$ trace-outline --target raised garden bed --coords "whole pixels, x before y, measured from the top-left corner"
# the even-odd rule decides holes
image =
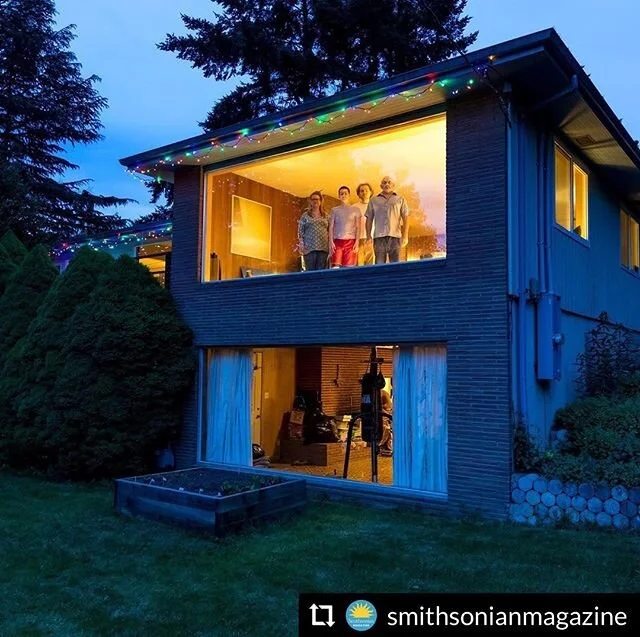
[[[287,512],[302,510],[306,504],[306,483],[303,479],[272,477],[230,470],[196,468],[120,479],[115,481],[115,509],[122,514],[158,520],[184,527],[202,529],[221,536],[249,523],[275,518]]]

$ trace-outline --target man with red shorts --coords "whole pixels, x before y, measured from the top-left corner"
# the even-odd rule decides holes
[[[329,245],[331,260],[331,266],[334,268],[357,265],[358,255],[358,245],[360,236],[361,214],[359,208],[349,203],[350,195],[350,189],[346,186],[341,186],[338,191],[338,197],[342,203],[332,209],[329,218]]]

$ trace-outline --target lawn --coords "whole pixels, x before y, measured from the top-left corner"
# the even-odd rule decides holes
[[[640,591],[640,536],[587,531],[522,528],[489,522],[444,520],[409,511],[374,509],[328,503],[313,503],[305,514],[221,541],[151,522],[118,517],[112,510],[113,493],[110,487],[44,483],[36,478],[0,475],[0,635],[82,636],[87,635],[147,635],[245,637],[295,635],[296,629],[297,595],[300,591],[440,592],[531,591]]]

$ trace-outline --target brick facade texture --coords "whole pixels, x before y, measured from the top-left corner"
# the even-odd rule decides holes
[[[470,509],[495,518],[506,518],[511,468],[510,350],[507,281],[506,125],[503,114],[493,96],[478,96],[451,102],[447,109],[447,258],[443,261],[421,261],[368,268],[200,283],[200,244],[203,176],[199,167],[179,167],[176,174],[171,278],[172,292],[182,314],[193,330],[197,346],[293,346],[445,343],[448,349],[449,511],[455,515]],[[176,456],[180,467],[196,463],[196,406],[194,400],[185,413],[185,430]]]

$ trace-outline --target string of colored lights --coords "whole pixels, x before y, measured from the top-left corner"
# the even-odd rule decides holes
[[[229,139],[214,139],[206,142],[206,146],[196,148],[173,155],[167,155],[149,168],[139,165],[134,170],[126,169],[126,171],[140,181],[148,181],[139,175],[152,177],[164,167],[176,167],[188,159],[195,159],[196,164],[212,160],[211,156],[216,152],[222,152],[235,149],[242,145],[251,144],[260,144],[273,135],[287,134],[291,137],[299,134],[312,124],[326,126],[338,119],[344,118],[349,111],[369,113],[395,99],[407,101],[418,99],[438,89],[449,90],[452,97],[476,87],[475,78],[464,79],[443,77],[438,79],[430,75],[430,81],[423,87],[417,90],[395,92],[367,102],[350,106],[344,106],[333,112],[313,116],[301,121],[297,121],[290,124],[280,121],[272,125],[270,129],[252,134],[249,129],[243,129],[236,133]],[[473,72],[485,78],[490,64],[474,66]],[[154,177],[159,180],[159,176]]]
[[[149,230],[133,231],[128,231],[124,229],[118,231],[112,236],[96,239],[87,239],[78,241],[78,243],[66,242],[54,247],[50,251],[50,255],[57,258],[68,253],[74,253],[83,247],[89,247],[97,251],[108,249],[114,249],[119,246],[130,244],[139,244],[150,241],[170,238],[172,230],[172,222],[168,222]]]

